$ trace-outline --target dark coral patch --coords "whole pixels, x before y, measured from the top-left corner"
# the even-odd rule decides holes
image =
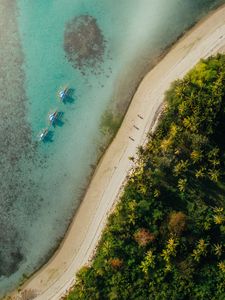
[[[87,68],[93,71],[99,67],[103,60],[105,49],[105,42],[104,37],[101,30],[98,25],[97,20],[91,16],[87,15],[80,15],[82,16],[75,17],[72,21],[68,23],[65,30],[64,39],[64,48],[68,61],[72,64],[74,68],[79,68],[83,73]]]

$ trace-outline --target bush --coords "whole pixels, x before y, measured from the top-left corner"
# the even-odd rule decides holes
[[[147,299],[169,299],[180,300],[191,299],[195,300],[202,299],[225,299],[225,255],[224,251],[225,237],[224,213],[225,209],[225,164],[225,122],[225,55],[218,55],[202,61],[181,80],[176,81],[166,95],[166,108],[156,130],[149,140],[146,146],[141,148],[138,155],[137,165],[126,185],[120,202],[109,220],[91,267],[84,268],[78,275],[76,284],[67,299],[71,300],[102,299],[140,300]],[[111,122],[111,117],[107,116],[105,123]]]

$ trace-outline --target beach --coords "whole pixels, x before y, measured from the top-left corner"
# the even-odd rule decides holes
[[[179,40],[162,60],[158,63],[156,67],[147,74],[139,86],[133,98],[129,108],[121,126],[116,136],[100,161],[82,202],[74,217],[73,221],[61,245],[49,262],[45,265],[28,280],[21,288],[21,292],[25,291],[29,291],[36,295],[34,299],[42,300],[53,299],[60,299],[73,284],[75,280],[75,274],[82,266],[90,261],[105,225],[109,214],[113,206],[119,198],[120,193],[133,164],[129,157],[134,157],[138,146],[146,143],[146,136],[150,129],[154,130],[161,110],[165,93],[173,81],[184,76],[201,58],[205,58],[216,53],[225,51],[225,6],[222,6],[199,23]],[[16,298],[19,293],[15,292],[11,295]]]

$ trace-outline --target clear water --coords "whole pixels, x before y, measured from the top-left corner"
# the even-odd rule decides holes
[[[117,109],[118,114],[123,113],[140,78],[158,55],[169,45],[187,28],[214,6],[225,1],[176,0],[55,0],[0,0],[0,88],[1,92],[0,107],[0,211],[0,295],[13,288],[22,280],[24,274],[29,275],[45,261],[63,236],[83,194],[92,170],[101,152],[100,148],[107,141],[100,129],[101,118],[107,109]],[[75,67],[68,61],[64,48],[64,35],[68,22],[82,15],[88,15],[94,18],[104,38],[103,57],[93,66],[86,66],[80,69]],[[41,143],[36,142],[39,131],[48,125],[47,114],[55,109],[62,111],[63,115],[61,125],[50,128],[53,134],[52,141]],[[66,84],[74,89],[71,103],[61,104],[57,98],[57,91]]]

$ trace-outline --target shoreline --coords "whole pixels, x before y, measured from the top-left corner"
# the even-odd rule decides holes
[[[62,243],[51,259],[22,286],[20,290],[33,290],[37,295],[36,299],[60,299],[71,286],[75,279],[75,273],[79,270],[81,266],[88,262],[94,251],[98,242],[107,219],[108,214],[118,198],[118,193],[122,190],[123,184],[132,165],[128,157],[135,156],[137,146],[144,143],[150,127],[157,123],[157,111],[162,104],[164,97],[164,93],[175,79],[183,77],[184,74],[195,65],[200,58],[206,57],[219,51],[225,51],[225,5],[223,5],[198,22],[192,29],[187,32],[168,50],[162,55],[162,59],[142,80],[132,100],[119,130],[99,162],[84,198],[76,212],[74,218]],[[17,292],[13,292],[12,296],[16,296]],[[138,115],[143,116],[142,120]],[[137,126],[139,131],[133,126]],[[134,141],[129,138],[130,136]]]

